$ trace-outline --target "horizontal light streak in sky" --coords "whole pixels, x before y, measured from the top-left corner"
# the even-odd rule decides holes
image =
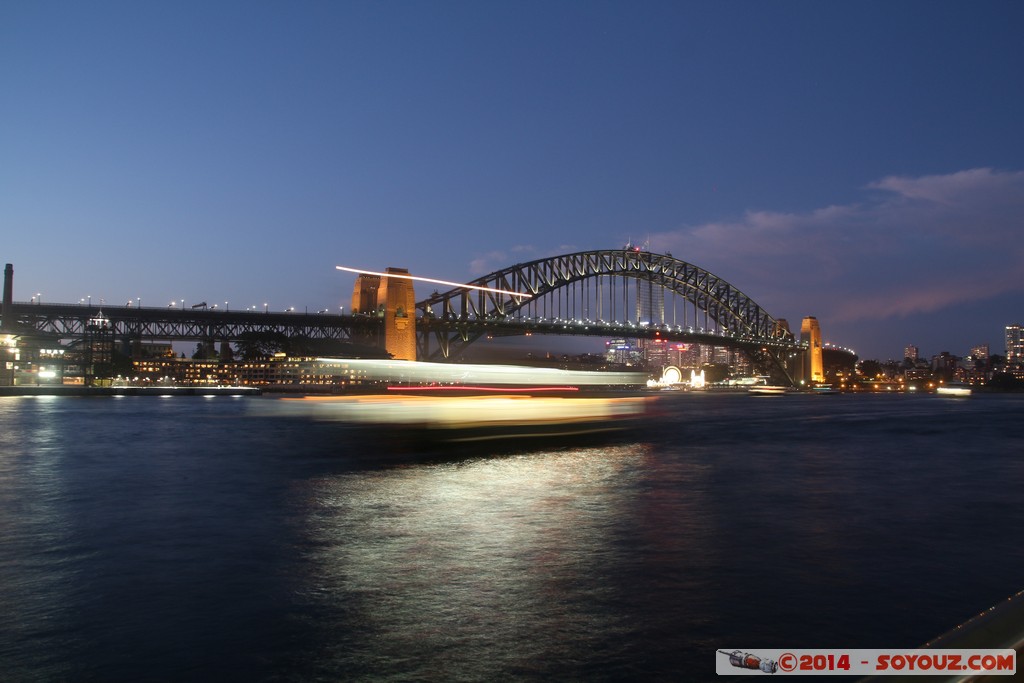
[[[528,298],[532,297],[532,294],[505,290],[436,279],[402,274],[377,272],[341,266],[336,266],[336,269],[354,273],[421,281],[461,288],[466,288],[519,297]]]

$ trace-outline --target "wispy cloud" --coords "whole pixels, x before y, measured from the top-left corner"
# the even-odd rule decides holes
[[[493,250],[476,256],[469,264],[469,271],[472,275],[479,276],[488,274],[518,262],[537,258],[538,250],[532,245],[517,245],[504,250]]]
[[[979,301],[1015,291],[1024,291],[1024,249],[1019,236],[1024,225],[1024,172],[1007,172],[982,167],[945,175],[914,177],[892,176],[867,184],[865,201],[795,213],[750,210],[738,220],[690,226],[652,236],[651,249],[668,252],[720,275],[749,294],[770,311],[794,311],[793,316],[827,311],[834,322],[868,321],[939,311],[957,304]]]

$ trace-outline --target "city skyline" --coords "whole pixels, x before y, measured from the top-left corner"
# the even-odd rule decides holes
[[[850,5],[686,3],[300,4],[286,7],[185,3],[171,7],[102,2],[6,5],[0,12],[0,84],[7,97],[0,114],[0,223],[4,236],[0,261],[14,263],[17,300],[162,304],[173,301],[312,310],[347,308],[355,276],[336,272],[337,262],[374,270],[397,266],[420,276],[466,281],[515,263],[571,252],[643,244],[713,272],[792,325],[809,315],[820,320],[824,342],[852,348],[863,358],[897,358],[909,344],[928,356],[985,345],[1002,354],[1005,326],[1023,323],[1024,257],[1018,234],[1024,202],[1024,144],[1018,130],[1024,111],[1024,88],[1016,77],[1024,10],[1009,1],[970,6],[949,2]]]

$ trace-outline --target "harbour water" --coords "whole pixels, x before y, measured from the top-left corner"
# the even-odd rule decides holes
[[[976,394],[968,399],[894,395],[779,396],[665,393],[659,415],[638,432],[587,444],[493,444],[456,452],[436,447],[389,452],[367,431],[252,410],[276,399],[243,397],[0,397],[0,681],[263,681],[712,680],[716,649],[904,648],[919,645],[1024,587],[1024,505],[1024,396]]]

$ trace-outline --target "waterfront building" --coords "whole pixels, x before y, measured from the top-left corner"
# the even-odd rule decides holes
[[[268,390],[327,391],[342,390],[367,384],[365,373],[356,363],[349,371],[348,366],[337,362],[328,365],[313,358],[288,356],[284,354],[277,354],[271,358],[242,361],[224,361],[167,357],[134,360],[132,375],[115,378],[116,382],[135,385],[220,386],[252,386]],[[338,373],[338,367],[346,368],[346,372]]]

